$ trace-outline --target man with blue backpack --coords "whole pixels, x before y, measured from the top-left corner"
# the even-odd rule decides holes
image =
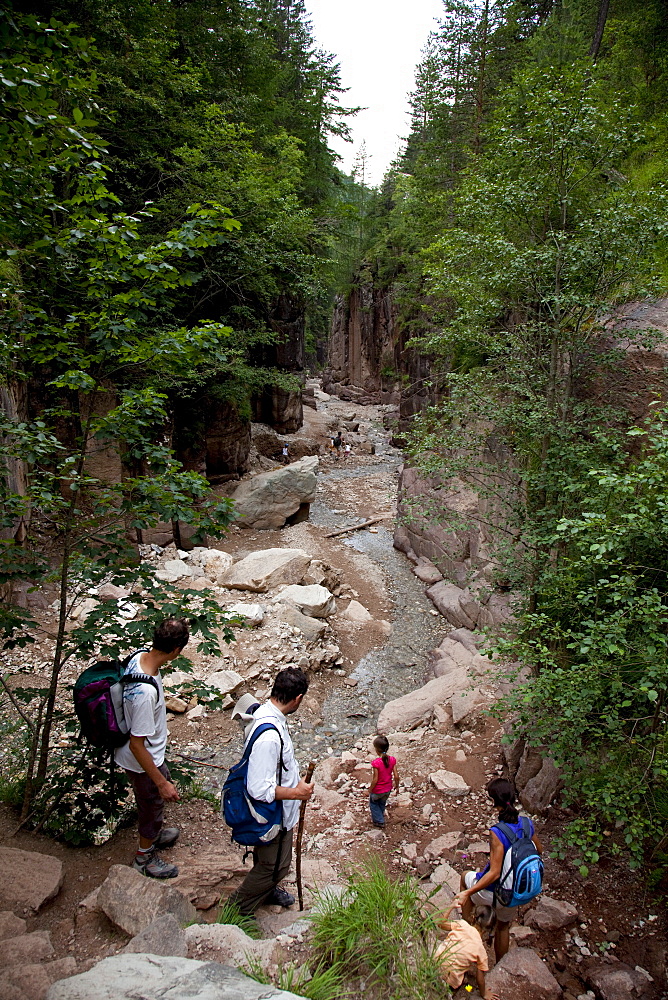
[[[499,813],[499,822],[490,829],[490,859],[487,866],[479,873],[468,871],[462,875],[461,890],[453,902],[461,907],[464,918],[471,924],[474,905],[493,905],[497,914],[494,941],[496,962],[508,952],[510,926],[516,915],[517,907],[528,902],[542,891],[542,846],[531,821],[526,817],[520,816],[515,806],[516,790],[512,782],[504,778],[494,778],[487,786],[487,791]]]
[[[223,791],[223,811],[234,840],[253,849],[253,867],[231,898],[243,915],[251,915],[261,904],[289,907],[296,899],[277,884],[289,873],[292,857],[293,830],[299,821],[300,803],[310,799],[314,785],[301,779],[286,718],[297,711],[309,686],[308,678],[299,667],[286,667],[276,675],[269,701],[255,709],[248,729],[241,761],[231,769]]]

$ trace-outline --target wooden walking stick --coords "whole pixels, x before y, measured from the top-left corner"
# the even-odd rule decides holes
[[[303,894],[301,872],[301,850],[305,815],[307,800],[301,802],[296,845],[296,878],[298,894],[299,910],[303,912]],[[315,761],[310,761],[305,777],[307,783],[311,782],[316,765]]]

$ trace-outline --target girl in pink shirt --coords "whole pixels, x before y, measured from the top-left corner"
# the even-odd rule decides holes
[[[388,799],[394,782],[394,788],[398,791],[399,780],[396,768],[396,758],[388,754],[389,744],[387,737],[380,735],[374,739],[373,744],[375,751],[381,755],[372,762],[372,777],[370,787],[369,802],[372,822],[375,827],[384,828],[385,824],[385,811]]]

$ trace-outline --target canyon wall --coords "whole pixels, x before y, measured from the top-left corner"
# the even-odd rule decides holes
[[[333,313],[327,366],[323,374],[323,389],[344,399],[361,403],[381,403],[397,405],[396,421],[399,431],[408,419],[437,398],[434,389],[428,383],[432,374],[432,366],[429,358],[406,346],[412,335],[402,322],[398,305],[391,289],[380,289],[370,281],[362,281],[345,297],[337,296]]]
[[[333,314],[327,367],[323,375],[323,389],[351,402],[394,404],[396,411],[385,416],[395,429],[395,442],[401,445],[401,434],[407,429],[413,416],[438,400],[431,359],[406,344],[416,332],[407,330],[392,290],[375,287],[370,276],[365,281],[363,276],[347,297],[337,297]],[[502,471],[498,483],[487,483],[494,488],[477,492],[457,481],[445,482],[422,477],[410,466],[403,467],[399,485],[399,510],[402,522],[396,529],[395,544],[413,559],[424,558],[433,562],[446,577],[461,586],[477,578],[492,579],[492,537],[503,522],[504,512],[522,486],[508,453],[499,464],[498,444],[490,433],[488,468]],[[617,349],[617,364],[574,385],[575,394],[603,407],[613,405],[627,412],[634,422],[641,423],[650,411],[650,404],[659,397],[665,399],[668,388],[668,299],[629,302],[601,321],[600,350]],[[644,343],[637,339],[638,330],[650,334]],[[493,510],[489,495],[500,497]]]

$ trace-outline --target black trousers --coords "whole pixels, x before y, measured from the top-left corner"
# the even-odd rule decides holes
[[[256,846],[253,851],[253,866],[238,889],[230,898],[238,907],[241,913],[246,915],[254,913],[280,881],[288,875],[292,859],[293,830],[289,830],[269,843]]]

